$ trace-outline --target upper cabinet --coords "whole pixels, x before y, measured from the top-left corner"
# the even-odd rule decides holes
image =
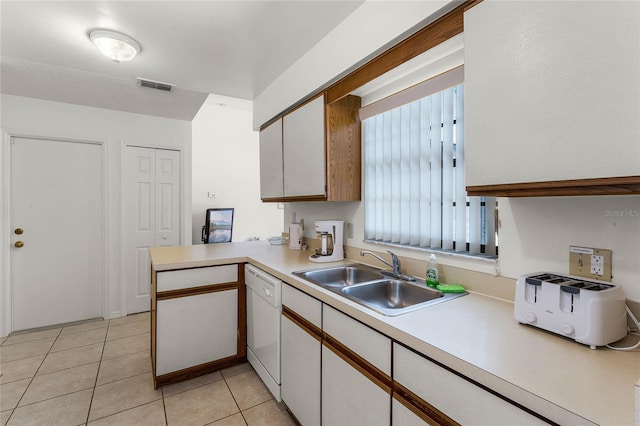
[[[259,138],[260,148],[260,185],[262,198],[278,198],[283,197],[283,160],[282,133],[283,129],[282,124],[282,119],[278,119],[260,132]]]
[[[640,125],[640,78],[639,56],[640,46],[640,2],[495,2],[485,1],[467,10],[464,16],[465,70],[465,154],[467,190],[473,195],[524,196],[551,195],[584,195],[640,193]]]
[[[325,141],[324,96],[320,96],[288,114],[283,117],[283,137],[282,141],[284,180],[284,196],[289,197],[325,196]]]
[[[347,96],[329,105],[325,105],[325,96],[321,95],[309,101],[260,130],[261,195],[262,201],[358,201],[361,196],[361,158],[360,125],[358,114],[361,100],[355,96]]]

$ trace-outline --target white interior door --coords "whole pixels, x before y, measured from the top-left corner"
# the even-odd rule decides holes
[[[104,208],[102,146],[98,144],[14,137],[10,143],[11,161],[11,283],[13,331],[93,318],[102,316]]]
[[[125,282],[127,297],[127,314],[150,310],[150,262],[148,249],[152,247],[178,245],[180,240],[180,151],[127,146],[126,151],[126,162],[125,191],[126,195],[125,218],[126,223],[125,250]]]

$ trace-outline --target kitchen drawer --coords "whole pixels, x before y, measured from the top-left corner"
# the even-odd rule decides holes
[[[237,282],[238,278],[238,265],[228,265],[167,271],[157,272],[157,292],[181,289],[216,284],[232,282]]]
[[[316,299],[300,291],[289,285],[284,284],[282,288],[282,304],[292,310],[317,327],[321,329],[322,327],[322,303]]]
[[[387,375],[391,376],[391,339],[366,326],[346,315],[327,305],[323,305],[323,331],[346,346]]]
[[[395,343],[393,343],[393,376],[394,382],[398,383],[455,421],[461,424],[494,424],[541,425],[547,423],[512,404],[421,356]]]

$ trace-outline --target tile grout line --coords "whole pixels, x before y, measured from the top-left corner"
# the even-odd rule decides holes
[[[166,407],[165,401],[164,388],[162,388],[160,389],[162,396],[162,400],[163,412],[165,421],[165,425],[168,425],[168,421]],[[153,372],[152,373],[153,375]]]
[[[86,416],[84,424],[86,425],[88,424],[92,406],[93,406],[93,400],[95,393],[96,388],[99,375],[101,370],[103,358],[107,340],[108,332],[111,325],[110,322],[112,320],[107,320],[109,321],[107,325],[101,353],[98,368],[95,379],[94,384],[91,395],[91,398]]]
[[[248,424],[242,413],[242,412],[235,396],[230,388],[229,383],[228,385],[227,378],[221,373],[224,383],[233,399],[235,404],[238,409],[238,411],[241,415],[242,416],[245,423],[246,424]]]
[[[8,424],[11,418],[19,407],[20,403],[29,389],[42,365],[51,351],[51,349],[59,337],[62,331],[62,327],[56,336],[54,340],[43,358],[40,364],[34,373],[25,389],[13,408],[8,418],[6,423]]]

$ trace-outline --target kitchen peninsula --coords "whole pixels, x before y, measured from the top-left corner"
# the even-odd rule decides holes
[[[308,252],[288,249],[284,246],[272,246],[263,241],[237,243],[151,248],[153,297],[158,290],[156,276],[162,273],[184,271],[199,273],[208,268],[216,278],[206,285],[226,285],[225,290],[215,293],[238,292],[219,306],[232,306],[237,310],[216,310],[216,315],[227,315],[225,322],[238,331],[238,318],[241,321],[243,276],[238,265],[249,263],[281,279],[285,284],[326,306],[326,311],[363,324],[391,341],[397,358],[402,351],[439,368],[443,372],[488,395],[522,411],[526,415],[534,414],[560,424],[596,424],[627,425],[638,424],[640,413],[634,411],[639,392],[636,388],[640,377],[640,352],[618,352],[603,348],[592,350],[584,345],[514,322],[512,302],[472,293],[467,296],[395,317],[384,316],[292,275],[293,271],[323,267],[308,261]],[[444,400],[472,408],[474,401],[473,392],[443,396]],[[159,312],[152,311],[152,347],[165,331],[158,319]],[[228,331],[223,333],[230,349],[220,357],[241,356],[233,344],[241,333],[230,337]],[[428,386],[434,378],[420,376],[415,379]],[[199,328],[219,327],[223,324],[219,321],[211,324],[198,324]],[[205,284],[196,280],[193,287],[200,288]],[[176,359],[184,355],[177,349]],[[440,386],[435,385],[437,392],[444,392]],[[172,322],[181,320],[177,313]],[[158,375],[156,364],[153,375]]]

